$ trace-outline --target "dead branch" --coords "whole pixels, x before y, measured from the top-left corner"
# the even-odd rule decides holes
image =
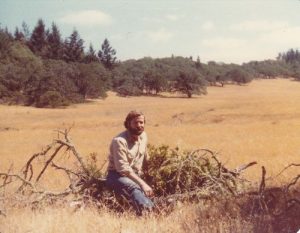
[[[36,190],[36,188],[34,184],[33,184],[29,181],[28,181],[20,176],[21,175],[14,174],[0,173],[0,176],[9,177],[14,177],[21,181],[22,181],[22,183],[29,186],[34,190]]]
[[[256,160],[255,162],[254,160],[253,162],[251,162],[247,164],[242,165],[233,170],[233,172],[239,174],[241,173],[248,168],[252,166],[257,164]]]
[[[33,160],[40,156],[42,156],[46,155],[51,148],[55,145],[55,142],[52,143],[46,146],[46,148],[40,152],[35,154],[31,156],[29,160],[27,162],[25,166],[24,173],[23,171],[24,177],[26,180],[27,178],[28,171],[30,168],[31,172],[31,175],[29,179],[30,180],[31,180],[33,172],[33,169],[31,164]]]
[[[287,185],[286,190],[287,191],[288,191],[290,187],[296,184],[300,178],[300,174],[298,175],[292,179],[292,181]]]
[[[40,173],[36,179],[36,181],[37,183],[47,168],[51,161],[52,161],[59,151],[63,146],[64,145],[60,145],[54,152],[51,156],[47,161],[45,164],[44,168],[42,169]]]
[[[288,165],[281,170],[275,177],[270,177],[266,179],[274,179],[279,177],[283,172],[292,167],[296,166],[300,166],[300,164],[292,163]]]
[[[83,170],[86,174],[88,174],[88,170],[85,165],[83,161],[82,157],[78,152],[75,147],[72,143],[72,141],[71,143],[69,138],[68,141],[56,140],[57,143],[67,147],[68,149],[72,151],[74,156],[76,157],[80,164]]]
[[[262,176],[260,185],[259,190],[259,194],[262,196],[264,192],[265,188],[265,182],[266,170],[264,166],[262,166]]]

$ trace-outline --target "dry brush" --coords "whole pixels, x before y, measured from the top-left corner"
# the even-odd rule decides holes
[[[259,187],[241,177],[244,170],[258,163],[251,162],[234,169],[227,168],[220,160],[217,153],[207,149],[199,149],[192,151],[183,151],[178,148],[173,148],[164,145],[157,147],[149,145],[149,154],[148,167],[142,177],[153,186],[155,195],[154,200],[158,213],[169,213],[178,202],[199,202],[205,200],[215,201],[225,206],[235,206],[235,211],[227,210],[233,214],[237,210],[241,216],[256,225],[256,233],[262,230],[269,232],[279,229],[288,232],[300,227],[300,197],[299,186],[300,174],[292,178],[290,182],[280,187],[267,187],[266,169],[262,166],[262,176]],[[0,188],[0,214],[5,218],[7,204],[18,206],[29,206],[36,209],[45,204],[50,205],[60,204],[79,207],[87,206],[91,203],[99,208],[103,207],[117,211],[123,211],[130,206],[124,198],[116,197],[105,185],[105,178],[104,165],[99,168],[96,165],[97,155],[92,153],[87,161],[79,152],[68,135],[70,130],[58,131],[56,139],[37,153],[32,155],[25,164],[20,173],[14,173],[12,166],[5,172],[0,172],[1,183]],[[50,168],[55,172],[62,172],[66,180],[64,187],[59,191],[51,191],[43,181],[49,174]],[[293,163],[282,169],[278,176],[292,167],[299,168],[300,164]]]

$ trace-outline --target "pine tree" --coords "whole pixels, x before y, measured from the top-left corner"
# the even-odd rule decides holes
[[[69,38],[66,39],[64,43],[64,59],[68,62],[81,62],[83,58],[84,54],[84,48],[83,44],[84,42],[80,37],[77,30],[75,28]]]
[[[35,54],[43,56],[45,52],[47,44],[46,38],[46,34],[45,25],[42,19],[39,19],[37,24],[32,33],[31,38],[30,36],[29,46],[30,48]]]
[[[14,33],[14,36],[15,40],[22,41],[24,38],[25,40],[25,37],[22,31],[21,32],[17,26]]]
[[[101,47],[101,50],[99,50],[98,55],[99,58],[102,64],[108,69],[113,69],[115,65],[117,57],[115,56],[116,54],[116,50],[111,47],[109,42],[107,38],[106,37]]]
[[[23,20],[22,25],[22,32],[24,36],[26,41],[28,42],[30,39],[30,31],[28,26]]]
[[[195,63],[195,67],[198,69],[200,69],[202,66],[200,61],[200,57],[198,56],[197,55],[197,59]]]
[[[96,53],[92,45],[93,44],[90,44],[89,49],[89,50],[86,55],[84,59],[84,62],[86,63],[97,62],[98,60],[98,56],[97,58]]]
[[[48,48],[47,57],[53,59],[62,59],[63,57],[63,45],[59,29],[58,28],[55,23],[52,23],[52,26],[51,31],[47,36]]]
[[[12,41],[5,31],[5,30],[0,27],[0,59],[6,57],[9,53],[11,41]]]

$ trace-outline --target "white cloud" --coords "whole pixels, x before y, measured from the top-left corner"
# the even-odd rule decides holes
[[[142,17],[141,20],[147,23],[161,23],[164,21],[160,18],[148,17]]]
[[[210,30],[214,29],[214,23],[211,21],[207,21],[205,22],[201,25],[201,28],[204,30]]]
[[[241,35],[238,37],[229,37],[223,36],[217,37],[207,38],[201,41],[201,46],[200,55],[202,50],[207,61],[209,57],[213,60],[217,60],[225,62],[233,62],[237,63],[246,62],[252,60],[256,60],[275,59],[279,52],[287,51],[290,48],[299,48],[300,27],[289,27],[279,28],[274,27],[273,30],[270,30],[262,32],[256,32],[255,35],[250,37]]]
[[[177,21],[180,17],[177,15],[171,14],[169,14],[165,16],[166,18],[167,19],[171,21]]]
[[[111,16],[101,11],[97,10],[87,10],[83,11],[73,12],[66,15],[61,18],[60,19],[61,22],[69,24],[82,25],[86,26],[103,25],[108,25],[112,23],[112,19]]]
[[[163,28],[160,29],[155,31],[147,31],[146,34],[149,38],[155,42],[165,42],[169,40],[173,37],[173,33]]]
[[[230,30],[239,31],[270,31],[278,29],[280,29],[288,27],[288,23],[283,21],[278,21],[260,20],[247,20],[249,21],[245,21],[235,24],[231,25],[229,28]]]

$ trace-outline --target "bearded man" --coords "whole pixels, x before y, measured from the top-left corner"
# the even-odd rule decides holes
[[[115,137],[113,139],[110,146],[110,153],[108,158],[109,162],[108,167],[108,173],[106,181],[108,187],[109,187],[118,195],[126,196],[131,202],[138,215],[142,215],[143,210],[151,210],[153,207],[153,202],[149,199],[153,194],[153,190],[140,176],[142,173],[143,165],[146,159],[147,151],[147,136],[144,131],[145,121],[145,117],[143,113],[135,111],[130,111],[127,116],[124,123],[126,130]]]

